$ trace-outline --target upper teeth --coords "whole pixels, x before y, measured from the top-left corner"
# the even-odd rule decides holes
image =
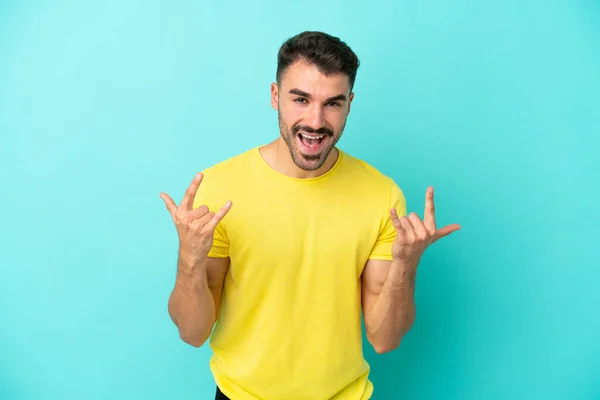
[[[308,139],[320,139],[324,137],[325,135],[311,136],[300,133],[300,135]]]

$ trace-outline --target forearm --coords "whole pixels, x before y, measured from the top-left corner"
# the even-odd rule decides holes
[[[169,313],[178,330],[182,340],[196,347],[200,347],[210,335],[216,318],[215,303],[208,284],[205,259],[191,259],[180,255],[175,285],[170,297],[168,305]]]
[[[378,353],[390,351],[398,347],[402,338],[411,327],[415,319],[416,312],[414,299],[416,267],[404,265],[394,259],[391,265],[381,291],[368,314],[368,318],[365,322],[369,339]]]

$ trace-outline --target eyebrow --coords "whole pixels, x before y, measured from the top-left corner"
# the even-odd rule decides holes
[[[309,100],[312,96],[308,93],[296,88],[289,90],[290,95],[291,94],[292,94],[308,98]],[[329,98],[324,101],[327,103],[340,100],[342,101],[346,101],[346,97],[344,94],[340,94]]]

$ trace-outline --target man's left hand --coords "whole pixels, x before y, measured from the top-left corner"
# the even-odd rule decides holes
[[[393,244],[392,249],[393,259],[399,261],[404,265],[416,268],[422,255],[427,248],[429,246],[438,240],[460,229],[460,225],[456,224],[449,225],[437,230],[435,219],[435,209],[433,195],[433,188],[429,187],[426,193],[426,199],[424,215],[424,220],[421,220],[417,214],[413,212],[406,216],[399,217],[394,207],[390,210],[391,218],[396,231],[396,238]]]

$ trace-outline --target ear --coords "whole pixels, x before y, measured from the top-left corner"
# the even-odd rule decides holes
[[[278,92],[278,88],[277,83],[272,83],[271,86],[271,103],[272,107],[276,110],[278,110],[279,105]]]

